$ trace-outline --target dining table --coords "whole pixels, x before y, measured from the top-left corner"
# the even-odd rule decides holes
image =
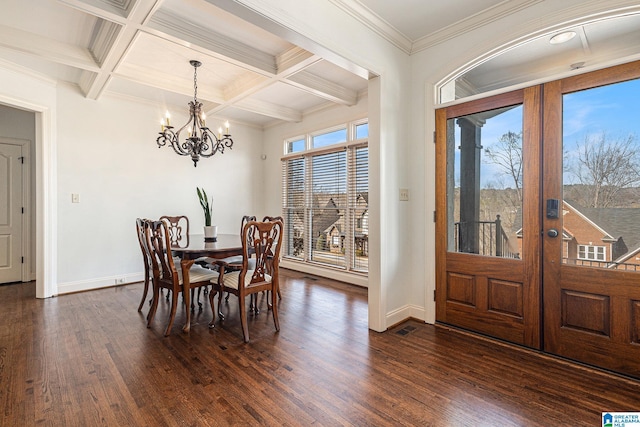
[[[178,256],[181,260],[180,262],[183,280],[183,296],[186,308],[186,322],[183,328],[184,332],[190,332],[191,316],[190,302],[191,296],[190,287],[189,272],[194,263],[199,259],[206,257],[220,259],[243,254],[243,248],[240,235],[232,234],[218,234],[215,241],[206,240],[203,234],[198,235],[190,235],[186,246],[172,246],[171,249],[174,256]]]

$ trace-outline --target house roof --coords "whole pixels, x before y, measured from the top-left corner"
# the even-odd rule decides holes
[[[634,248],[640,245],[640,209],[634,208],[586,208],[578,205],[574,202],[566,201],[573,207],[605,231],[611,237],[616,240],[622,237],[628,248]]]

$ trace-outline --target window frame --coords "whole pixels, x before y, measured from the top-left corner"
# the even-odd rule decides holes
[[[356,158],[357,150],[364,147],[368,148],[368,136],[363,138],[355,139],[356,131],[356,126],[369,123],[367,117],[346,123],[336,125],[285,139],[283,143],[284,154],[281,159],[283,170],[281,179],[283,187],[282,200],[282,213],[285,218],[300,207],[287,204],[287,193],[290,183],[287,179],[287,162],[292,160],[303,159],[302,169],[304,177],[304,213],[303,248],[301,257],[295,256],[284,251],[283,259],[364,275],[368,275],[368,257],[365,268],[356,259],[356,245],[355,241],[356,233],[355,221],[359,211],[355,204],[358,193],[356,186]],[[344,266],[321,262],[312,258],[314,240],[312,235],[313,227],[311,221],[313,209],[318,209],[312,206],[312,163],[315,156],[340,152],[345,151],[347,169],[345,187],[346,204],[343,208],[344,212],[345,237],[342,242],[342,251],[336,256]],[[314,148],[312,143],[315,136],[333,132],[342,129],[346,129],[346,141]],[[305,151],[288,152],[289,143],[305,139]],[[284,239],[289,243],[289,233],[298,234],[296,230],[285,227]],[[326,236],[330,247],[335,241],[332,236]],[[366,173],[368,178],[369,161],[367,156],[367,168]],[[295,250],[295,245],[291,239],[293,246],[288,250]],[[368,211],[368,202],[365,210]]]
[[[583,244],[578,244],[577,253],[577,259],[584,261],[598,261],[605,262],[608,260],[606,259],[607,255],[606,246],[595,245]],[[602,255],[602,259],[598,259],[599,255]],[[590,258],[589,255],[593,255],[593,258]],[[591,252],[590,249],[594,249]],[[585,254],[582,257],[581,254]]]

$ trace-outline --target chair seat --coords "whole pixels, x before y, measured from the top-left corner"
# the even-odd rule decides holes
[[[212,269],[217,269],[219,265],[223,265],[227,269],[241,269],[242,267],[243,255],[234,256],[221,259],[207,258],[207,262],[206,267]],[[248,267],[251,271],[255,269],[255,258],[250,258],[248,261]]]
[[[240,271],[232,271],[224,274],[223,279],[223,283],[223,287],[237,290],[238,286]],[[245,276],[245,286],[249,286],[252,277],[255,270],[248,270]],[[271,282],[271,276],[265,274],[265,282]],[[216,283],[218,282],[214,282],[212,279],[212,282]]]
[[[218,280],[219,274],[218,272],[213,270],[196,265],[191,267],[189,274],[189,281],[192,283],[207,281]],[[183,283],[182,271],[179,267],[176,270],[178,274],[179,284],[182,285]]]

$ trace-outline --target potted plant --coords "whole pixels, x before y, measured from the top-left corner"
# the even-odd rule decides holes
[[[205,240],[211,240],[215,241],[217,237],[217,226],[211,226],[212,210],[212,201],[207,195],[205,190],[197,187],[197,193],[199,200],[201,206],[203,210],[205,219],[205,224],[204,228]]]

